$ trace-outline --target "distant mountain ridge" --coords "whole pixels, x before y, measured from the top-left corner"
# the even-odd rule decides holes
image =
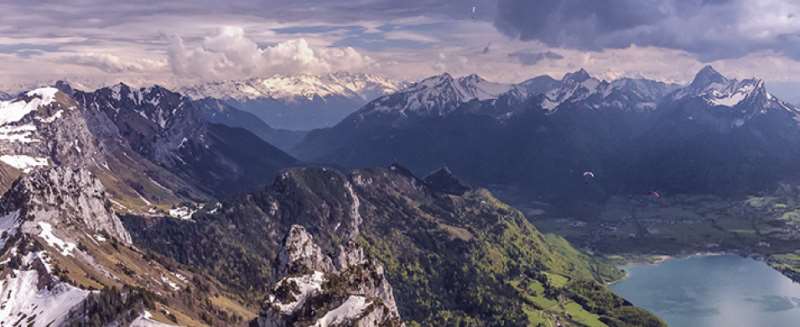
[[[341,72],[319,75],[304,74],[292,75],[276,75],[264,78],[211,82],[179,88],[179,91],[195,99],[210,98],[220,99],[233,106],[256,115],[274,128],[297,130],[306,130],[333,125],[372,99],[395,92],[405,86],[406,83],[371,74]]]
[[[479,185],[513,185],[546,197],[564,198],[603,197],[609,194],[650,191],[732,193],[758,190],[795,175],[790,164],[800,159],[800,110],[770,94],[761,80],[751,79],[740,81],[726,78],[709,66],[700,71],[692,83],[684,87],[641,79],[597,80],[583,70],[567,74],[560,81],[544,76],[515,85],[493,97],[464,96],[463,89],[479,89],[485,82],[473,77],[464,88],[446,74],[432,77],[398,92],[372,101],[334,127],[310,132],[294,152],[303,159],[352,167],[373,166],[399,161],[420,174],[445,165],[471,183]],[[589,183],[580,174],[592,170],[598,178]]]
[[[372,74],[338,72],[329,74],[315,75],[311,74],[283,75],[279,74],[264,78],[254,78],[243,80],[234,80],[210,82],[181,88],[179,90],[188,96],[195,98],[211,97],[226,100],[235,100],[240,101],[267,98],[279,99],[287,101],[311,100],[315,97],[325,98],[331,96],[358,97],[364,101],[396,91],[403,83]]]

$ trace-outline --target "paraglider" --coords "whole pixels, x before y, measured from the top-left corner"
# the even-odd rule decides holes
[[[594,173],[591,171],[586,171],[582,174],[584,181],[584,183],[588,185],[588,184],[592,183],[595,177]]]

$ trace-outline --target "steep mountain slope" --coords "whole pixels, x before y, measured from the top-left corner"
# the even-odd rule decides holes
[[[127,144],[141,156],[176,174],[195,188],[217,196],[253,189],[269,181],[279,169],[295,164],[295,159],[246,130],[210,123],[204,119],[204,114],[187,98],[158,86],[136,89],[132,89],[122,83],[111,88],[100,89],[93,92],[75,91],[73,95],[82,106],[102,112],[112,121]]]
[[[71,97],[72,90],[67,85],[59,84],[57,88],[50,87],[29,91],[15,99],[0,103],[0,114],[4,118],[0,124],[0,160],[19,171],[24,173],[52,166],[84,167],[95,172],[106,184],[117,202],[133,207],[162,202],[178,202],[178,197],[172,192],[165,192],[163,184],[174,190],[182,190],[186,198],[204,198],[203,194],[195,190],[168,171],[161,169],[136,154],[120,136],[115,126],[104,113],[82,106]],[[13,171],[6,170],[9,176],[14,176]]]
[[[472,184],[510,186],[548,201],[597,200],[613,194],[649,193],[655,190],[680,193],[710,193],[725,194],[756,191],[773,186],[777,181],[799,177],[790,167],[800,156],[797,144],[800,140],[796,108],[779,100],[767,92],[763,82],[755,79],[740,81],[727,79],[709,67],[701,71],[692,84],[682,88],[658,82],[638,79],[622,79],[609,82],[595,79],[582,70],[567,74],[560,82],[543,76],[511,87],[508,92],[484,98],[464,93],[455,79],[439,76],[425,80],[393,95],[376,99],[334,127],[310,132],[294,152],[303,159],[352,167],[372,166],[401,162],[420,174],[446,165]],[[591,172],[596,178],[585,179],[584,172]]]
[[[9,189],[13,182],[20,176],[21,172],[15,168],[8,165],[4,163],[0,163],[0,192],[4,192]]]
[[[187,98],[158,86],[134,90],[122,84],[92,92],[78,91],[63,83],[22,93],[15,99],[0,102],[0,158],[3,182],[6,186],[18,173],[27,173],[53,166],[81,167],[91,171],[103,182],[118,208],[139,212],[164,211],[182,202],[206,202],[213,197],[223,197],[234,193],[251,190],[269,182],[280,169],[296,164],[295,159],[245,130],[211,123],[207,111]]]
[[[346,176],[331,169],[319,168],[292,169],[283,173],[271,188],[202,210],[190,222],[165,218],[145,222],[134,217],[124,219],[136,243],[204,271],[252,296],[268,294],[259,323],[269,326],[269,318],[317,325],[344,312],[356,312],[356,319],[375,321],[374,305],[383,303],[391,314],[394,303],[387,295],[393,293],[399,316],[410,325],[522,325],[553,324],[557,321],[573,324],[663,326],[659,320],[610,293],[601,283],[619,276],[619,271],[576,251],[560,238],[540,234],[520,213],[496,200],[485,190],[463,189],[463,195],[435,191],[447,188],[455,178],[443,171],[426,182],[415,177],[402,167],[393,166],[387,169],[357,170]],[[288,280],[297,285],[289,297],[283,296]],[[333,301],[316,302],[328,292]],[[392,285],[393,292],[386,292],[386,282]],[[298,306],[316,308],[298,310]]]
[[[266,78],[255,78],[250,80],[213,82],[182,88],[180,92],[198,100],[209,97],[223,100],[229,104],[256,115],[269,125],[279,129],[306,130],[334,125],[343,118],[374,98],[398,91],[404,83],[369,74],[354,74],[341,72],[322,75],[276,75]]]
[[[275,129],[266,124],[263,120],[252,114],[235,108],[221,100],[210,98],[204,98],[193,102],[206,121],[231,127],[236,127],[248,130],[268,143],[273,145],[285,151],[289,151],[302,140],[307,132],[289,130]]]
[[[192,273],[174,264],[168,265],[157,263],[169,261],[148,256],[132,246],[130,236],[112,209],[110,200],[99,180],[88,170],[78,168],[56,167],[35,171],[19,179],[0,200],[0,293],[0,325],[13,326],[24,324],[30,326],[93,326],[126,325],[136,320],[142,323],[153,323],[155,319],[183,325],[234,322],[233,316],[219,314],[219,308],[207,301],[214,296],[236,303],[241,302],[216,286],[209,279]]]

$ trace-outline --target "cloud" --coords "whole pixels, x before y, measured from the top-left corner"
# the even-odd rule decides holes
[[[95,68],[107,73],[138,73],[157,70],[164,67],[164,63],[156,60],[140,59],[124,59],[111,54],[101,53],[81,53],[79,54],[72,54],[61,56],[58,60],[63,63],[79,65]]]
[[[524,51],[517,51],[509,54],[508,56],[515,59],[520,63],[524,65],[532,66],[538,63],[543,60],[559,60],[564,58],[563,56],[555,52],[551,51],[538,52]]]
[[[441,41],[433,36],[426,35],[419,33],[410,32],[406,31],[390,31],[382,34],[382,37],[387,40],[397,40],[412,41],[422,43],[435,43]]]
[[[372,64],[372,59],[350,47],[312,47],[304,38],[287,40],[266,46],[260,46],[246,36],[244,30],[238,27],[226,27],[221,29],[217,35],[206,37],[198,47],[189,48],[181,37],[172,37],[168,51],[169,65],[177,76],[210,79],[231,78],[242,78],[275,73],[323,73],[343,70],[348,71],[360,70]]]
[[[729,58],[739,58],[751,53],[767,50],[800,59],[800,21],[795,15],[800,12],[800,3],[790,0],[619,0],[610,5],[604,1],[588,0],[499,0],[494,25],[504,34],[523,40],[535,40],[549,46],[585,50],[620,49],[634,45],[683,50],[704,61]]]

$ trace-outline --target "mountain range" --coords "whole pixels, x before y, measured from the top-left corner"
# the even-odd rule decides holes
[[[331,126],[372,99],[394,92],[404,87],[406,83],[393,80],[377,75],[339,72],[321,75],[302,74],[294,75],[275,75],[270,77],[241,80],[218,81],[183,87],[177,91],[195,99],[210,98],[219,99],[242,110],[252,113],[274,128],[293,130],[306,130]]]
[[[622,276],[620,269],[577,250],[559,236],[541,234],[521,213],[498,200],[488,191],[463,182],[446,168],[422,179],[400,165],[354,170],[308,167],[247,129],[214,123],[220,115],[249,117],[213,99],[195,100],[159,86],[136,88],[121,84],[90,91],[75,90],[67,83],[31,90],[0,103],[0,173],[5,191],[0,202],[0,326],[313,326],[530,325],[560,323],[618,326],[664,326],[662,321],[612,293],[604,284]],[[489,98],[510,86],[481,82],[482,90],[466,83],[452,89],[451,100],[471,96]]]
[[[599,200],[613,194],[654,192],[731,194],[762,189],[794,176],[791,164],[798,159],[798,109],[772,96],[760,79],[734,80],[706,66],[686,87],[641,79],[598,80],[582,69],[558,80],[544,76],[516,84],[493,83],[475,75],[455,78],[448,74],[431,77],[369,102],[333,127],[315,130],[304,136],[274,128],[221,99],[188,97],[160,86],[138,88],[120,84],[91,91],[74,90],[67,82],[32,90],[0,102],[0,181],[6,192],[0,199],[0,315],[19,326],[152,326],[181,325],[332,326],[472,325],[507,326],[567,323],[572,325],[663,326],[662,321],[610,292],[604,284],[622,277],[622,272],[605,261],[583,253],[558,236],[541,234],[523,214],[497,199],[484,186],[507,185],[552,201]],[[302,162],[266,141],[278,141],[311,164]]]
[[[583,70],[567,74],[559,81],[543,75],[513,86],[501,86],[473,75],[456,79],[446,74],[428,78],[398,92],[372,101],[333,127],[313,131],[292,151],[303,160],[352,167],[366,167],[399,162],[422,174],[446,165],[456,174],[475,184],[511,186],[531,195],[552,200],[601,199],[613,194],[645,194],[655,191],[673,193],[738,194],[766,189],[798,176],[792,165],[799,159],[800,131],[797,108],[778,99],[767,91],[763,81],[756,79],[738,80],[726,78],[709,66],[702,69],[689,85],[683,86],[642,79],[598,80]]]

